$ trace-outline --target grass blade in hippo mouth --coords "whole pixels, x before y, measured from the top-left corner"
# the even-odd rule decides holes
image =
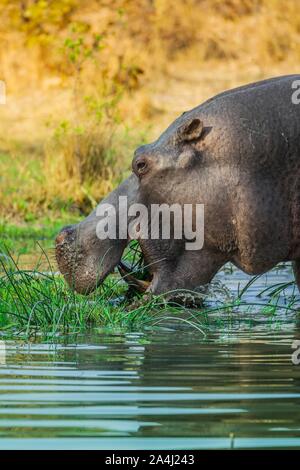
[[[130,243],[123,259],[121,259],[118,265],[118,269],[121,276],[128,284],[134,293],[135,292],[144,293],[148,288],[152,280],[152,276],[148,268],[145,264],[144,257],[140,246],[138,242],[133,240]]]
[[[142,293],[146,291],[150,285],[151,281],[149,280],[138,279],[136,276],[138,272],[134,270],[131,266],[124,261],[121,260],[118,265],[118,269],[120,274],[124,280],[128,283],[130,287],[134,288],[137,291]]]

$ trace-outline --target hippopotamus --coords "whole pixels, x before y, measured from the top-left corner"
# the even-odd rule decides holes
[[[185,237],[165,239],[140,238],[139,242],[145,262],[149,266],[150,280],[148,284],[144,283],[141,287],[154,294],[161,294],[180,289],[194,290],[199,286],[210,283],[215,274],[225,263],[230,262],[250,275],[261,274],[271,269],[280,262],[292,261],[297,284],[300,289],[300,106],[293,97],[300,75],[290,75],[265,80],[239,87],[219,94],[193,109],[182,114],[154,142],[139,147],[135,152],[132,162],[132,174],[99,205],[110,203],[120,212],[119,195],[127,196],[129,203],[140,203],[149,208],[152,204],[189,205],[203,204],[204,210],[204,237],[201,249],[186,249]],[[81,293],[89,293],[102,283],[105,278],[121,261],[121,257],[130,238],[98,240],[95,229],[99,219],[96,209],[87,218],[77,225],[63,228],[56,239],[56,256],[58,264],[68,283]]]

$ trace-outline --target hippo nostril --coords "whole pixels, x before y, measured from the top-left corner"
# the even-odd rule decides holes
[[[138,176],[142,175],[146,173],[148,169],[148,165],[146,159],[143,157],[136,157],[133,163],[133,170]]]
[[[65,226],[57,236],[55,241],[57,245],[62,244],[66,239],[68,237],[69,241],[71,237],[70,236],[73,232],[73,227],[71,226]]]
[[[66,232],[60,232],[57,236],[55,242],[56,240],[56,243],[57,245],[62,243],[64,240],[67,234]]]

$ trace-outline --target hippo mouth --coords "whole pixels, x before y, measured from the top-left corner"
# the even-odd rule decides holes
[[[143,278],[140,280],[139,271],[135,270],[134,266],[131,265],[124,260],[120,260],[118,267],[119,272],[123,280],[134,290],[138,292],[142,293],[146,292],[149,288],[151,284],[152,278],[151,274],[147,272],[142,274]]]
[[[107,218],[106,207],[114,208],[116,218],[114,219],[116,233],[119,233],[119,214],[123,213],[124,208],[119,206],[123,196],[127,198],[128,207],[133,203],[137,201],[137,195],[139,188],[139,180],[135,175],[131,174],[120,186],[113,191],[83,220],[79,223],[71,226],[64,227],[56,237],[56,246],[55,251],[57,263],[60,271],[63,275],[71,288],[82,294],[89,294],[101,285],[107,276],[121,263],[120,268],[122,275],[125,281],[133,282],[134,273],[130,273],[130,268],[122,264],[121,259],[124,251],[129,241],[128,233],[119,237],[114,236],[101,238],[98,233],[99,223],[103,228],[103,220],[106,224]],[[141,283],[137,282],[137,285],[141,286]]]
[[[70,287],[72,289],[83,295],[87,295],[95,290],[104,280],[108,273],[101,272],[100,265],[97,269],[97,261],[92,255],[87,253],[79,247],[73,246],[74,241],[66,240],[66,238],[63,234],[59,234],[56,239],[55,255],[58,267],[61,273]]]
[[[95,243],[91,245],[91,243],[84,244],[79,233],[79,227],[70,226],[63,229],[56,238],[56,244],[55,251],[56,259],[59,269],[70,288],[83,295],[87,295],[99,288],[108,275],[117,267],[122,278],[129,286],[131,290],[142,293],[148,290],[151,283],[151,274],[143,266],[143,256],[140,252],[140,258],[138,262],[132,261],[131,263],[121,259],[123,250],[117,249],[120,245],[103,247],[101,244],[101,250],[99,250],[99,244]]]

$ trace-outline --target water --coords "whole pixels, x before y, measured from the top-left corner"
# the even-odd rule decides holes
[[[57,344],[22,344],[9,340],[0,353],[0,449],[123,449],[282,448],[300,448],[300,366],[292,363],[292,342],[300,337],[300,323],[295,314],[279,313],[275,322],[262,314],[252,314],[255,321],[250,328],[248,319],[252,312],[237,315],[220,328],[214,328],[205,336],[189,327],[170,322],[157,330],[125,334],[92,331]],[[246,300],[257,300],[257,293],[269,283],[284,282],[291,278],[290,269],[283,269],[263,277],[250,288]],[[239,272],[223,273],[218,277],[234,292],[239,284],[243,285],[250,279]],[[282,304],[287,301],[283,295]]]

